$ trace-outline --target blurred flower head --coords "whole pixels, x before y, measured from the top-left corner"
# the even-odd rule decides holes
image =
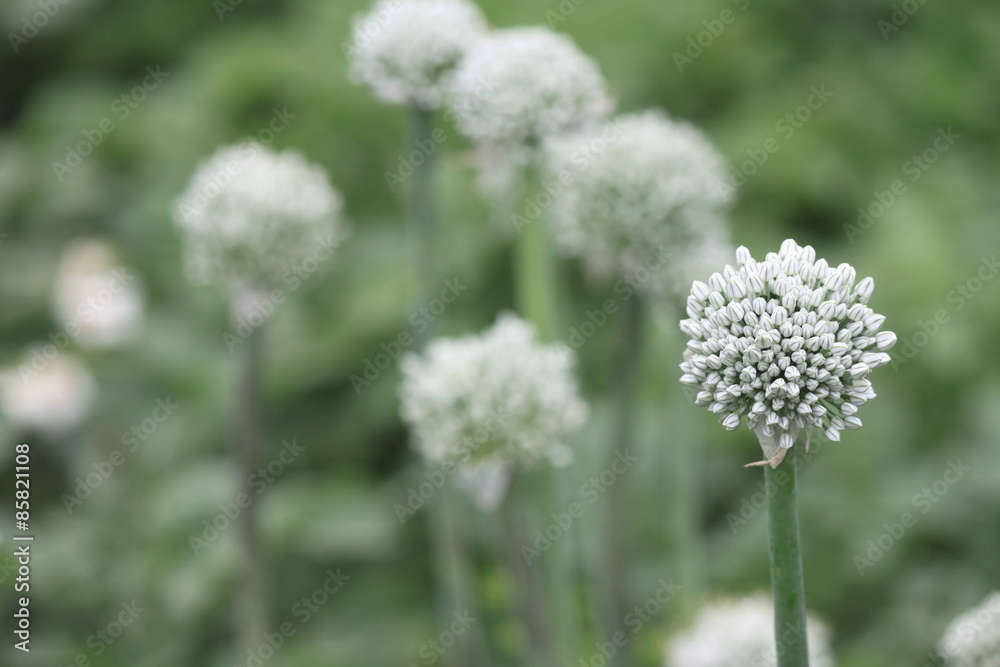
[[[768,253],[764,261],[756,262],[742,245],[736,252],[737,264],[712,275],[706,283],[695,280],[687,304],[688,317],[679,326],[690,338],[682,365],[682,383],[697,390],[696,403],[722,416],[722,423],[732,431],[745,419],[758,438],[768,462],[776,468],[803,429],[808,436],[814,427],[822,429],[830,440],[839,440],[841,430],[861,427],[857,409],[875,395],[867,374],[891,361],[886,351],[897,341],[893,333],[880,331],[885,319],[866,305],[873,291],[873,279],[866,278],[855,285],[856,270],[846,263],[833,268],[823,259],[817,260],[812,246],[801,247],[791,239],[784,241],[778,253]]]
[[[695,278],[707,276],[730,251],[725,213],[729,198],[722,186],[725,176],[724,161],[704,134],[688,123],[673,120],[661,111],[653,110],[618,117],[601,127],[554,139],[546,144],[545,180],[562,189],[554,196],[550,216],[555,241],[565,254],[581,257],[598,275],[614,272],[630,275],[655,263],[651,278],[637,285],[646,293],[684,296]],[[656,263],[652,257],[656,252],[667,257]]]
[[[459,67],[455,78],[450,110],[460,131],[480,146],[496,147],[534,146],[548,136],[601,121],[612,107],[603,78],[595,61],[581,52],[569,38],[543,27],[523,27],[497,31],[477,42]]]
[[[392,104],[405,104],[433,110],[443,104],[456,68],[469,48],[487,29],[485,18],[475,4],[466,0],[379,0],[369,12],[355,19],[352,34],[352,44],[346,49],[350,62],[350,75],[356,82],[368,84],[379,99]]]
[[[103,243],[88,240],[75,242],[63,253],[56,278],[54,298],[55,317],[60,326],[83,347],[107,348],[135,338],[142,324],[144,304],[143,294],[134,270],[118,265],[110,248]]]
[[[948,667],[1000,667],[1000,591],[993,593],[977,606],[959,616],[949,625],[939,643],[938,650],[941,655],[946,658]]]
[[[665,667],[777,667],[773,607],[769,598],[762,594],[738,599],[718,601],[702,608],[691,626],[684,630],[668,643]],[[809,618],[807,633],[810,665],[814,667],[834,667],[827,628],[813,618]],[[788,642],[797,639],[794,629],[789,629]]]
[[[26,353],[24,362],[18,367],[0,371],[0,412],[16,428],[35,430],[53,435],[63,434],[81,423],[88,413],[96,394],[96,384],[82,364],[66,353],[57,350],[50,355],[47,350],[55,350],[54,345],[35,347]]]
[[[511,313],[503,313],[493,327],[478,335],[431,341],[423,355],[409,354],[402,359],[401,415],[414,432],[420,453],[430,462],[459,464],[469,478],[497,476],[496,468],[533,467],[546,460],[558,465],[566,462],[571,455],[565,443],[582,427],[588,411],[579,394],[573,371],[575,359],[567,348],[539,343],[531,326]]]
[[[196,284],[210,284],[240,290],[272,287],[295,272],[300,276],[302,263],[310,259],[314,262],[327,258],[343,236],[344,230],[340,215],[342,197],[330,185],[324,168],[308,163],[297,151],[289,150],[277,153],[256,142],[248,141],[221,148],[198,166],[172,212],[183,236],[186,274]]]

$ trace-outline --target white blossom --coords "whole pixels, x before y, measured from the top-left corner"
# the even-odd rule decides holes
[[[487,31],[486,20],[475,4],[466,0],[379,0],[369,12],[354,19],[352,42],[346,49],[350,62],[350,75],[356,82],[368,84],[378,98],[388,103],[434,109],[443,104],[456,68],[471,45]]]
[[[800,247],[791,239],[784,241],[778,254],[769,253],[763,262],[756,262],[744,246],[736,249],[737,266],[712,275],[707,282],[695,281],[686,305],[688,317],[679,326],[690,338],[682,365],[682,383],[697,390],[696,403],[721,416],[722,423],[730,430],[738,428],[743,418],[758,437],[768,462],[775,468],[803,430],[808,438],[813,428],[820,428],[830,440],[839,440],[841,430],[861,427],[857,409],[875,395],[868,374],[891,360],[886,352],[897,340],[892,332],[879,332],[886,318],[866,306],[875,285],[870,277],[855,284],[856,270],[846,263],[831,268],[825,259],[817,260],[813,247]]]
[[[143,322],[144,297],[134,270],[117,264],[112,251],[107,245],[96,241],[80,241],[73,244],[64,252],[58,269],[54,292],[55,317],[60,326],[83,347],[107,348],[132,339],[137,335]]]
[[[702,608],[692,624],[669,642],[666,653],[665,667],[777,667],[773,607],[769,598],[762,594],[737,599],[718,601]],[[815,619],[808,618],[806,632],[811,667],[834,667],[828,630]]]
[[[277,153],[256,142],[248,141],[221,148],[199,165],[173,211],[175,220],[183,235],[186,273],[193,283],[225,286],[238,291],[278,285],[308,258],[326,257],[343,236],[343,224],[340,219],[341,197],[329,184],[325,170],[306,161],[297,151],[289,150]]]
[[[18,367],[0,371],[0,413],[16,428],[37,430],[51,435],[60,435],[79,425],[89,412],[96,394],[96,384],[82,364],[65,352],[56,351],[49,355],[52,345],[36,347],[27,351],[22,364]]]
[[[545,137],[600,121],[612,107],[603,78],[595,61],[581,52],[570,38],[541,27],[522,27],[497,31],[479,41],[468,53],[456,72],[450,110],[460,131],[478,145],[490,147],[519,147],[536,145]]]
[[[1000,591],[991,594],[977,606],[959,616],[949,625],[939,643],[938,651],[947,661],[948,667],[1000,667]]]
[[[721,185],[725,177],[724,162],[708,138],[692,124],[670,119],[663,111],[651,110],[615,118],[604,126],[550,141],[546,150],[546,182],[564,184],[552,198],[550,216],[555,242],[565,254],[583,258],[588,267],[599,274],[617,273],[631,275],[643,267],[649,268],[653,253],[665,254],[666,260],[658,264],[652,279],[639,284],[645,292],[682,298],[695,278],[706,277],[731,250],[725,214],[730,199]]]
[[[491,478],[491,483],[497,483],[498,467],[508,470],[534,467],[546,461],[559,465],[565,463],[569,456],[568,441],[583,426],[588,410],[580,397],[573,371],[575,359],[566,347],[539,343],[532,326],[510,313],[502,313],[493,327],[478,335],[433,340],[423,355],[409,354],[402,359],[401,416],[413,431],[419,452],[432,464],[454,464],[465,470],[465,480]]]

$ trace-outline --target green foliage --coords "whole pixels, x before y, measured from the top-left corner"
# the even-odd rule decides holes
[[[276,148],[295,147],[326,168],[344,197],[353,232],[328,268],[309,277],[268,322],[265,383],[268,459],[293,437],[307,447],[259,500],[277,593],[272,616],[298,628],[271,665],[425,665],[417,649],[437,633],[427,511],[400,524],[393,509],[423,477],[397,415],[395,363],[357,392],[353,381],[404,331],[413,308],[402,191],[391,192],[385,179],[408,150],[404,117],[347,80],[342,43],[363,0],[314,0],[201,2],[70,0],[27,42],[0,48],[0,355],[9,366],[26,346],[56,331],[50,296],[59,254],[75,238],[107,239],[141,275],[149,304],[143,335],[123,348],[83,355],[98,382],[101,400],[85,427],[65,439],[16,432],[0,421],[0,475],[12,476],[13,442],[26,438],[33,444],[33,664],[69,664],[81,652],[96,665],[232,665],[232,593],[240,587],[234,530],[226,531],[196,557],[189,543],[235,494],[238,481],[228,458],[237,357],[226,348],[227,308],[219,297],[182,280],[178,239],[168,211],[198,161],[218,146],[265,130],[277,111],[295,116],[272,139]],[[993,281],[969,282],[1000,245],[995,216],[1000,143],[995,111],[1000,103],[1000,6],[984,1],[928,2],[890,31],[895,4],[885,0],[762,3],[751,0],[696,2],[482,0],[495,26],[555,22],[599,61],[625,112],[658,105],[703,127],[744,180],[733,213],[734,239],[762,255],[790,236],[876,280],[873,306],[900,337],[896,365],[873,376],[878,398],[860,412],[866,426],[822,447],[799,476],[799,496],[808,606],[832,626],[839,664],[850,667],[921,664],[951,617],[982,598],[1000,582],[1000,501],[998,285]],[[641,548],[631,587],[642,600],[674,569],[666,528],[666,446],[675,430],[703,439],[700,473],[706,574],[711,592],[736,593],[768,587],[766,524],[761,510],[734,528],[732,518],[759,488],[760,472],[740,467],[760,455],[752,433],[729,433],[686,401],[677,387],[680,335],[669,312],[646,324],[637,435],[644,464],[630,481]],[[469,149],[442,120],[448,139],[440,146],[438,276],[467,282],[469,289],[433,323],[437,335],[478,331],[512,303],[509,242],[475,192]],[[568,478],[580,482],[601,469],[601,442],[610,431],[612,326],[606,326],[581,348],[581,377],[594,414]],[[62,500],[167,396],[181,407],[70,515]],[[481,525],[480,587],[498,656],[516,654],[524,639],[510,622],[509,574],[490,559]],[[562,338],[612,293],[565,263],[571,317]],[[134,598],[148,611],[100,656],[87,641]],[[634,653],[646,665],[657,664],[659,647],[681,618],[670,606],[644,633]],[[860,574],[857,561],[907,511],[917,523]],[[300,603],[338,567],[351,578],[303,623]],[[2,32],[18,34],[43,3],[24,1],[0,9]],[[926,494],[957,459],[973,468],[942,495]],[[61,171],[81,142],[98,144],[74,167]],[[141,89],[149,67],[169,74],[150,89]],[[933,145],[942,130],[958,135],[944,150]],[[5,574],[2,616],[14,610]],[[803,108],[820,86],[833,95]],[[0,544],[0,566],[14,550],[9,539]],[[4,664],[22,659],[4,642]],[[10,503],[0,504],[6,538]]]

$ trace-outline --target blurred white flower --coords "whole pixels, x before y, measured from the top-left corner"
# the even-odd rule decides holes
[[[948,667],[1000,667],[1000,591],[991,594],[977,606],[959,616],[949,625],[939,643],[938,651],[947,661]]]
[[[96,394],[96,384],[83,365],[63,351],[51,357],[47,357],[38,349],[27,351],[25,359],[34,358],[31,363],[26,362],[19,367],[0,371],[0,412],[16,428],[36,430],[53,435],[65,433],[81,423],[88,413]]]
[[[669,642],[666,653],[665,667],[776,667],[776,644],[772,602],[765,595],[755,595],[739,599],[725,600],[709,604],[702,608],[692,624]],[[827,629],[812,617],[806,620],[810,667],[833,667],[834,663]],[[797,641],[794,630],[790,630],[786,641]]]
[[[378,98],[388,103],[412,105],[427,109],[438,108],[443,104],[456,68],[472,44],[487,31],[486,21],[478,7],[468,0],[379,0],[369,12],[354,19],[352,42],[346,49],[350,62],[350,77],[357,82],[368,84]]]
[[[562,465],[569,457],[567,442],[584,425],[588,408],[579,395],[573,369],[576,360],[566,347],[539,343],[531,326],[511,313],[503,313],[493,327],[478,335],[431,341],[424,355],[407,354],[402,360],[401,415],[414,432],[420,453],[432,464],[459,466],[467,479],[488,478],[491,484],[506,487],[500,469],[530,468],[546,461]]]
[[[557,133],[582,127],[602,120],[612,107],[603,78],[595,61],[581,52],[570,38],[541,27],[523,27],[497,31],[477,42],[460,65],[455,77],[450,109],[460,131],[480,146],[536,146],[544,138]]]
[[[673,120],[657,109],[618,117],[604,126],[548,141],[545,152],[545,180],[563,187],[554,197],[550,216],[555,242],[565,254],[581,257],[594,272],[605,275],[612,273],[631,275],[643,267],[649,269],[653,253],[665,255],[650,278],[638,285],[646,293],[685,296],[694,278],[705,277],[731,252],[725,214],[729,198],[721,186],[725,177],[724,162],[707,137],[691,124]]]
[[[722,416],[722,422],[730,431],[738,428],[743,417],[759,439],[768,463],[776,467],[804,429],[807,439],[814,427],[822,429],[829,440],[839,440],[842,429],[860,429],[861,421],[856,415],[858,408],[875,395],[867,375],[874,369],[890,363],[886,353],[897,341],[893,332],[879,332],[886,318],[867,306],[875,282],[867,277],[855,285],[856,269],[845,263],[833,268],[823,259],[817,260],[813,247],[800,247],[791,239],[784,241],[778,254],[769,253],[763,262],[754,261],[745,247],[736,249],[737,268],[727,265],[722,273],[714,273],[706,283],[695,280],[687,306],[688,319],[681,321],[680,329],[690,337],[682,365],[682,383],[699,391],[695,402]]]
[[[142,290],[134,271],[116,264],[113,253],[108,246],[100,242],[88,240],[75,242],[63,254],[57,274],[54,293],[55,318],[61,327],[83,347],[106,348],[133,339],[140,330],[143,319],[144,300]]]
[[[193,283],[217,285],[239,290],[273,287],[296,273],[301,275],[301,264],[310,257],[327,257],[344,234],[343,224],[340,218],[341,196],[330,185],[324,168],[309,163],[295,150],[277,153],[256,142],[248,141],[221,148],[198,166],[173,211],[173,216],[183,235],[186,273]]]

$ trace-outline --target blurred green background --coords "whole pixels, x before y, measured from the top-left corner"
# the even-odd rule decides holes
[[[342,45],[363,0],[204,1],[9,0],[0,9],[4,43],[0,49],[0,362],[17,365],[25,348],[60,330],[51,310],[59,254],[76,238],[108,241],[140,277],[148,301],[143,331],[133,342],[102,352],[79,350],[100,390],[86,423],[65,436],[25,433],[0,422],[3,665],[64,665],[83,655],[94,665],[233,665],[236,531],[229,530],[195,558],[189,542],[235,493],[237,477],[227,455],[238,357],[226,348],[227,306],[216,293],[186,283],[169,209],[199,159],[224,143],[259,134],[279,109],[294,116],[272,141],[275,148],[295,147],[324,167],[344,197],[353,232],[327,269],[309,277],[267,323],[264,379],[269,460],[292,438],[306,448],[259,500],[275,585],[274,621],[299,620],[292,608],[338,569],[350,578],[266,664],[295,666],[428,664],[417,651],[443,628],[435,617],[428,512],[400,524],[392,508],[422,476],[397,413],[395,363],[358,394],[350,381],[404,329],[412,308],[403,192],[391,193],[384,178],[407,148],[406,116],[348,81]],[[808,606],[831,626],[840,666],[923,665],[949,619],[1000,585],[1000,350],[1000,295],[989,263],[1000,244],[1000,127],[1000,5],[985,0],[761,2],[755,0],[660,3],[627,0],[479,1],[496,27],[553,22],[599,62],[624,112],[658,105],[703,127],[741,177],[732,217],[734,239],[760,257],[791,236],[834,263],[848,261],[877,283],[872,305],[900,337],[895,364],[872,377],[879,396],[860,412],[866,427],[823,446],[801,477],[800,497]],[[750,431],[725,432],[706,411],[690,406],[677,386],[680,334],[665,316],[646,322],[637,449],[645,464],[627,482],[640,537],[639,566],[629,576],[638,602],[653,594],[659,578],[675,574],[669,535],[668,442],[679,433],[701,433],[703,458],[692,472],[700,498],[708,596],[767,589],[766,524],[762,512],[734,531],[731,517],[758,488],[760,471],[741,467],[760,453]],[[456,278],[470,287],[434,323],[437,334],[478,332],[511,304],[510,247],[475,190],[467,146],[442,119],[448,137],[439,154],[439,279]],[[32,442],[33,498],[32,653],[25,656],[11,647],[13,443]],[[607,326],[581,349],[581,379],[593,416],[577,447],[586,452],[608,436],[615,326]],[[511,664],[522,637],[509,618],[509,576],[482,542],[475,550],[484,619],[502,664]],[[180,407],[71,515],[60,500],[168,396]],[[566,263],[565,336],[611,293]],[[635,639],[636,664],[658,665],[664,639],[679,626],[680,613],[670,606]],[[854,560],[909,510],[917,523],[862,574]],[[134,599],[146,610],[109,647],[87,640]],[[108,117],[114,125],[76,168],[58,175],[53,166]],[[959,460],[973,469],[927,504],[914,500]],[[149,66],[163,79],[130,107],[115,103],[146,78]],[[599,471],[583,456],[564,473],[574,484]],[[876,205],[898,178],[906,189],[881,211]],[[52,13],[26,42],[25,22],[46,9]],[[831,94],[807,113],[799,109],[818,88]],[[581,520],[580,531],[593,539],[597,513]],[[927,326],[943,308],[947,323]]]

